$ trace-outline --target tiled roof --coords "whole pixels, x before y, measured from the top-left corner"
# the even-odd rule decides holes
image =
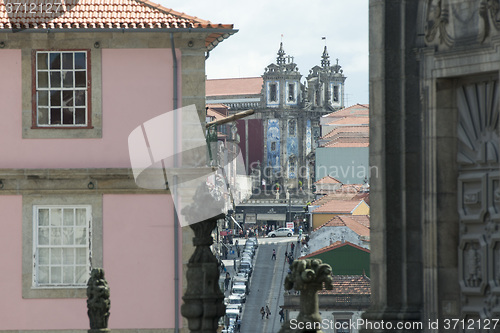
[[[367,116],[349,116],[338,119],[336,119],[328,123],[328,125],[368,125],[369,123],[369,117]]]
[[[331,113],[322,117],[329,118],[334,118],[350,116],[368,116],[369,114],[369,105],[367,104],[357,104]]]
[[[344,216],[339,216],[339,217],[342,221],[346,227],[347,227],[353,231],[360,236],[368,238],[370,235],[370,230],[369,226],[365,226],[359,223],[354,219],[353,220],[352,215],[348,216],[349,215],[342,215]]]
[[[251,77],[249,78],[241,78],[219,79],[210,79],[206,81],[206,97],[224,96],[245,95],[260,95],[262,90],[263,80],[261,77]]]
[[[326,227],[334,227],[345,226],[344,222],[342,221],[338,215],[337,215],[325,223],[318,227],[313,230],[313,232],[315,232],[320,229]]]
[[[341,182],[333,177],[329,176],[326,176],[322,178],[314,183],[315,184],[341,184]]]
[[[320,206],[330,201],[335,200],[351,200],[355,198],[360,200],[366,197],[366,193],[360,193],[363,189],[363,185],[359,184],[342,184],[340,188],[335,190],[326,190],[316,191],[315,194],[325,194],[325,195],[317,199],[311,203],[311,206]]]
[[[56,31],[60,30],[85,29],[116,29],[133,30],[156,29],[203,29],[214,30],[206,40],[206,45],[210,50],[221,40],[236,32],[231,24],[213,24],[209,21],[178,12],[147,0],[61,0],[64,6],[56,7],[55,5],[47,6],[53,3],[39,0],[32,2],[38,5],[30,14],[30,5],[26,11],[21,5],[20,9],[6,7],[5,2],[0,2],[0,29],[37,29],[41,30],[48,29]],[[218,32],[221,28],[226,30]]]
[[[332,139],[336,136],[351,136],[364,137],[368,137],[369,133],[369,126],[362,125],[360,126],[342,126],[336,127],[331,131],[322,137],[321,139],[327,139],[332,138]]]
[[[332,278],[333,290],[328,290],[324,289],[318,292],[318,294],[350,295],[371,295],[371,285],[370,278],[365,275],[356,275],[352,276],[344,275],[333,275]]]
[[[339,213],[348,214],[352,212],[363,200],[359,201],[360,200],[332,200],[313,210],[313,213]]]
[[[297,259],[302,259],[311,258],[323,253],[337,249],[344,246],[350,246],[368,253],[370,253],[370,250],[364,248],[347,241],[343,242],[339,241],[337,241],[333,243],[316,251],[305,256],[303,256]]]
[[[225,116],[218,112],[214,110],[209,108],[208,110],[207,108],[207,116],[215,118],[215,120],[219,120],[225,118]]]
[[[329,148],[342,147],[369,147],[369,138],[367,137],[338,137],[323,145],[323,147]]]
[[[360,236],[367,238],[369,238],[370,234],[370,227],[369,218],[367,215],[365,219],[360,219],[354,218],[358,216],[348,215],[337,215],[319,227],[313,230],[314,232],[322,228],[327,227],[347,227]]]
[[[207,111],[207,115],[211,115],[212,116],[217,118],[215,119],[221,119],[218,117],[227,117],[228,113],[228,108],[226,105],[222,104],[209,104],[206,109]]]
[[[351,215],[350,218],[354,220],[358,223],[368,228],[370,228],[370,217],[367,215]]]

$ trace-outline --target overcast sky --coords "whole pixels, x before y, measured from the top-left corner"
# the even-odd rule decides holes
[[[320,64],[322,53],[326,42],[332,65],[338,59],[346,77],[346,106],[358,103],[368,104],[368,0],[210,0],[151,0],[166,7],[215,23],[234,24],[237,33],[221,43],[211,52],[206,64],[206,71],[209,79],[214,78],[256,77],[262,75],[266,66],[275,62],[280,42],[283,41],[284,49],[287,55],[293,56],[304,81],[311,68]]]

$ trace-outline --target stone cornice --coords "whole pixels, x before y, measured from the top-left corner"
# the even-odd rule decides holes
[[[0,195],[43,194],[84,193],[115,194],[170,194],[170,190],[150,190],[141,188],[136,185],[131,168],[82,168],[80,169],[0,169]]]

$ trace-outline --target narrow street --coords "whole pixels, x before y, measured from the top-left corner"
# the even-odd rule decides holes
[[[288,263],[285,259],[285,251],[289,252],[291,243],[296,241],[296,237],[289,238],[259,239],[259,245],[254,264],[254,269],[250,286],[250,293],[243,311],[241,325],[241,332],[246,333],[253,333],[257,332],[268,333],[274,333],[278,331],[281,325],[279,313],[280,307],[283,303],[283,298],[284,288],[283,283],[289,267]],[[267,304],[270,308],[271,314],[267,319],[265,315],[263,319],[260,313],[261,307],[265,307]],[[276,250],[276,260],[272,259],[273,248]]]

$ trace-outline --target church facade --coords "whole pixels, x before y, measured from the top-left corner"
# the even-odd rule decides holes
[[[266,189],[276,188],[277,184],[288,190],[310,187],[315,181],[314,173],[315,151],[320,135],[320,117],[344,107],[344,86],[346,78],[337,60],[336,64],[331,65],[326,45],[321,58],[321,64],[312,68],[304,82],[296,64],[291,56],[287,56],[281,42],[276,61],[266,67],[263,75],[259,78],[232,79],[233,87],[226,86],[226,91],[222,80],[207,80],[207,104],[223,103],[229,106],[229,114],[233,114],[245,109],[255,109],[255,115],[238,121],[238,132],[248,173],[252,171],[257,174],[257,188],[262,183]],[[252,127],[259,126],[258,136],[252,135]],[[234,85],[240,85],[241,89],[236,89]]]

